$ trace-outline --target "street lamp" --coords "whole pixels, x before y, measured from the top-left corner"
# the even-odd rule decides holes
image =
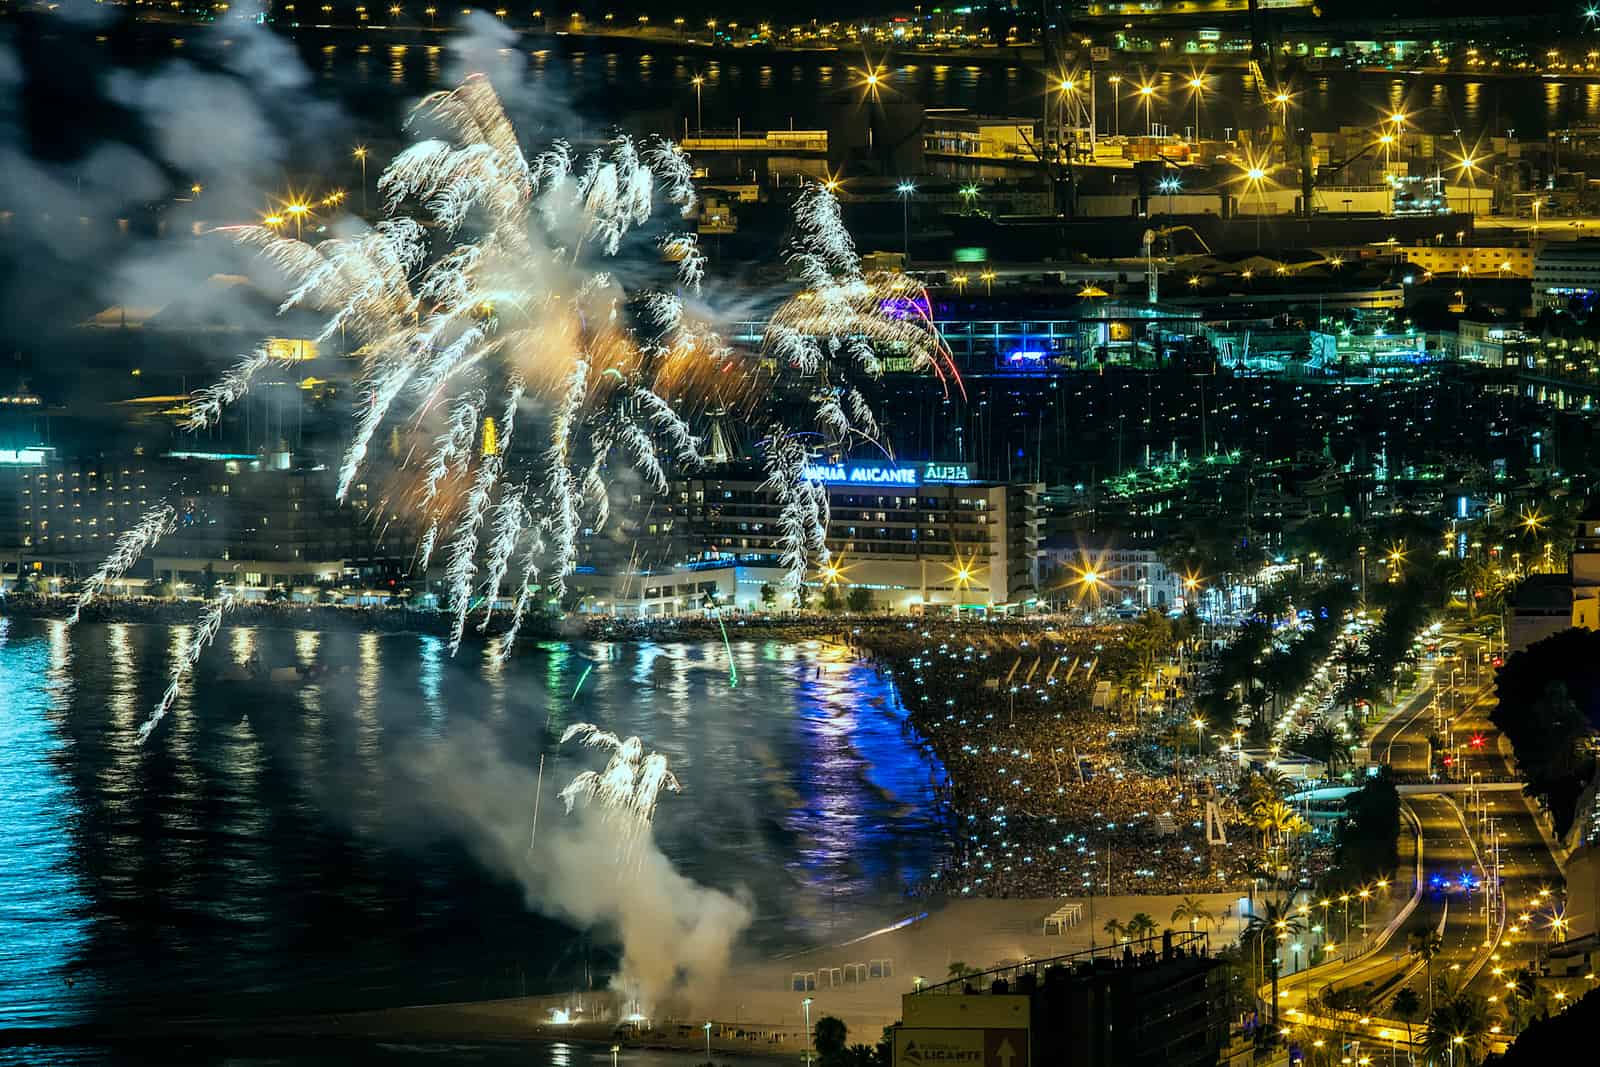
[[[1475,201],[1475,183],[1476,173],[1480,168],[1478,161],[1468,154],[1460,159],[1457,166],[1458,173],[1466,176],[1469,186],[1468,211],[1472,212]]]
[[[703,1029],[705,1036],[707,1059],[708,1065],[711,1061],[711,1040],[712,1022],[708,1020],[703,1025]]]
[[[1197,147],[1201,139],[1200,128],[1200,112],[1201,100],[1205,86],[1203,75],[1194,75],[1187,84],[1191,91],[1194,108],[1194,126],[1192,142]]]
[[[980,273],[981,280],[985,282],[987,295],[992,295],[992,283],[995,278],[995,271],[986,269]]]
[[[697,110],[696,133],[697,138],[703,138],[703,124],[702,91],[704,78],[696,74],[691,80],[696,92],[696,106]]]
[[[1138,94],[1145,109],[1147,121],[1147,136],[1153,136],[1153,122],[1152,105],[1155,92],[1155,86],[1148,84],[1141,84],[1138,89]]]
[[[1172,214],[1174,210],[1173,198],[1176,192],[1181,189],[1181,180],[1175,177],[1168,177],[1160,180],[1158,184],[1159,190],[1168,194],[1169,200],[1169,214]]]
[[[302,238],[302,224],[304,216],[309,210],[309,206],[302,202],[295,202],[286,206],[285,211],[295,219],[297,241]]]
[[[1113,136],[1120,136],[1120,94],[1119,87],[1122,80],[1120,74],[1113,74],[1108,77],[1108,81],[1111,87],[1114,109],[1114,127]]]
[[[1203,730],[1206,724],[1205,720],[1200,717],[1196,717],[1193,721],[1197,734],[1197,757],[1203,757]]]
[[[1258,164],[1252,164],[1245,172],[1246,188],[1255,190],[1257,195],[1258,207],[1256,214],[1256,239],[1257,249],[1261,248],[1261,216],[1265,210],[1265,204],[1263,187],[1266,179],[1266,171]]]
[[[363,145],[357,145],[353,151],[353,155],[360,165],[362,180],[362,212],[364,217],[368,209],[367,204],[367,172],[366,168],[368,149]]]
[[[1057,131],[1058,145],[1066,140],[1066,110],[1068,97],[1079,90],[1073,79],[1063,78],[1057,86],[1059,97],[1057,103]]]
[[[806,997],[802,1002],[804,1011],[807,1047],[806,1050],[806,1063],[809,1065],[812,1059],[813,1036],[809,1019],[809,1010],[814,998]]]
[[[1289,130],[1287,122],[1287,108],[1292,99],[1290,94],[1279,89],[1272,98],[1272,103],[1280,107],[1280,124],[1283,130],[1284,140],[1284,159],[1287,164],[1289,157]]]
[[[903,237],[905,262],[909,265],[909,200],[916,190],[916,186],[911,181],[901,181],[896,188],[896,192],[902,198],[903,212]]]

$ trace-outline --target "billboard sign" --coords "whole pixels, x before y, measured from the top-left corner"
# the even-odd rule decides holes
[[[971,464],[934,462],[922,463],[866,462],[849,462],[843,463],[817,462],[806,465],[803,475],[807,480],[829,485],[894,486],[914,487],[924,484],[947,484],[966,483],[972,480]]]
[[[894,1067],[1029,1067],[1028,1031],[1024,1029],[934,1028],[897,1027],[894,1033]]]

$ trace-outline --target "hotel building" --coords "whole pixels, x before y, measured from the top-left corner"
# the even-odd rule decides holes
[[[902,612],[977,610],[1015,611],[1038,598],[1039,498],[1042,487],[1035,483],[1009,484],[972,479],[970,466],[962,463],[817,462],[807,474],[826,488],[830,508],[826,540],[832,559],[825,569],[808,576],[808,584],[870,591],[874,610]],[[707,571],[720,566],[747,571],[729,599],[738,608],[760,608],[760,586],[781,580],[781,503],[764,485],[765,475],[755,468],[731,466],[672,482],[659,533],[671,539],[673,557],[700,571],[700,582],[712,581]],[[648,579],[640,594],[650,600]]]

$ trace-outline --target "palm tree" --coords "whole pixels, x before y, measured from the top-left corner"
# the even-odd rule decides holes
[[[1484,998],[1468,992],[1459,992],[1441,1001],[1429,1014],[1424,1040],[1425,1050],[1435,1063],[1450,1062],[1455,1067],[1472,1067],[1487,1051],[1491,1023],[1487,1003]]]
[[[1329,778],[1336,777],[1339,771],[1348,767],[1351,763],[1351,756],[1346,743],[1331,727],[1324,723],[1313,730],[1297,744],[1296,750],[1301,754],[1320,761],[1326,766]]]
[[[825,1063],[835,1061],[845,1049],[849,1030],[844,1022],[833,1016],[823,1016],[816,1021],[813,1030],[813,1043],[819,1059]]]
[[[1264,901],[1260,911],[1252,915],[1246,927],[1244,939],[1254,943],[1261,949],[1264,962],[1268,940],[1279,943],[1287,941],[1290,936],[1299,934],[1303,929],[1303,921],[1288,899],[1281,899],[1276,901]],[[1276,1025],[1278,1010],[1278,960],[1275,946],[1271,959],[1271,1004],[1272,1022]]]
[[[1421,999],[1413,988],[1406,986],[1395,995],[1390,1006],[1391,1014],[1406,1025],[1408,1051],[1413,1042],[1412,1024],[1421,1011]]]
[[[1150,914],[1139,912],[1132,916],[1126,925],[1125,930],[1129,937],[1136,940],[1152,936],[1157,932],[1158,924]]]
[[[1514,972],[1513,979],[1505,997],[1505,1002],[1509,1016],[1508,1021],[1513,1032],[1519,1032],[1540,1014],[1541,1001],[1546,998],[1540,995],[1547,992],[1538,988],[1532,971],[1525,968]]]
[[[1202,926],[1209,928],[1215,924],[1217,918],[1206,907],[1205,903],[1197,898],[1191,896],[1184,898],[1174,909],[1171,916],[1171,922],[1187,922],[1191,930],[1196,930]]]
[[[1292,835],[1302,832],[1308,826],[1291,806],[1280,800],[1273,799],[1269,801],[1260,801],[1252,808],[1251,813],[1254,827],[1262,832],[1263,849],[1271,842],[1276,849],[1282,847]]]
[[[949,978],[954,979],[959,979],[963,978],[968,974],[970,969],[964,961],[954,961],[948,964],[947,971]]]
[[[1114,917],[1106,920],[1103,928],[1106,933],[1112,938],[1113,944],[1121,941],[1126,934],[1127,928],[1121,921]]]
[[[1429,1015],[1431,1020],[1434,1009],[1434,987],[1431,975],[1432,960],[1442,951],[1443,944],[1442,937],[1438,932],[1430,930],[1413,934],[1410,940],[1412,952],[1422,957],[1426,965],[1426,976],[1429,999]]]

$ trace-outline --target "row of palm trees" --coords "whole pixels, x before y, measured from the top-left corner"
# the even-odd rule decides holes
[[[1252,775],[1241,785],[1240,802],[1253,828],[1261,833],[1261,846],[1264,852],[1270,850],[1271,860],[1266,869],[1269,880],[1276,881],[1282,850],[1297,836],[1308,831],[1309,825],[1282,796],[1290,787],[1287,777],[1277,770],[1270,770],[1264,773]]]
[[[1132,916],[1125,922],[1113,917],[1107,920],[1102,929],[1116,942],[1138,941],[1155,935],[1161,927],[1149,913],[1139,912]]]
[[[1446,994],[1428,1015],[1422,1033],[1421,1050],[1424,1061],[1440,1067],[1475,1067],[1488,1052],[1500,1029],[1484,997],[1463,990]],[[1421,996],[1413,989],[1407,986],[1396,993],[1390,1004],[1388,1015],[1405,1025],[1408,1061],[1416,1062],[1412,1051],[1416,1046],[1413,1024],[1422,1012]],[[1313,1040],[1312,1045],[1319,1048],[1323,1043]],[[1317,1027],[1307,1027],[1315,1034]]]

